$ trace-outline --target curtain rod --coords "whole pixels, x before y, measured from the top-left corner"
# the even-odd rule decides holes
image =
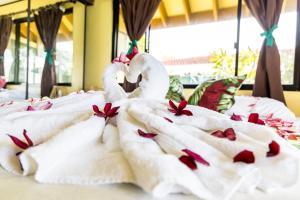
[[[40,7],[36,9],[32,9],[31,8],[30,13],[33,13],[40,10],[41,9],[49,6],[58,5],[58,6],[63,5],[69,3],[76,3],[76,0],[67,0],[65,1],[58,2],[54,4],[53,4]],[[28,11],[28,9],[20,11],[9,13],[10,14],[1,15],[4,16],[11,16],[20,14],[25,13],[29,12]],[[24,0],[20,0],[22,1]],[[17,3],[16,1],[15,3]]]

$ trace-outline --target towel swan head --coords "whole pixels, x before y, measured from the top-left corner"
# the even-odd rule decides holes
[[[160,100],[164,99],[168,90],[169,86],[169,79],[168,74],[165,68],[162,63],[157,60],[149,54],[145,53],[141,53],[136,55],[130,62],[128,66],[126,61],[118,61],[111,64],[107,66],[103,79],[104,83],[104,88],[106,96],[107,101],[111,101],[111,102],[119,100],[126,98],[141,98],[160,99]],[[121,86],[117,83],[117,73],[120,71],[124,72],[126,78],[130,83],[135,83],[140,75],[142,75],[142,80],[137,88],[131,93],[126,93]]]

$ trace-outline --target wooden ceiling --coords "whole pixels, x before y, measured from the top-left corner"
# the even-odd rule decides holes
[[[72,14],[68,14],[63,16],[61,24],[59,30],[57,38],[58,38],[57,41],[67,41],[72,40],[73,26],[73,16]],[[34,22],[32,22],[30,27],[31,35],[30,33],[30,38],[31,42],[36,43],[38,43],[39,39],[38,31],[36,26]],[[22,23],[20,28],[21,36],[21,37],[26,38],[27,34],[27,23]]]
[[[176,26],[180,26],[199,23],[216,21],[221,20],[232,19],[236,18],[237,14],[237,8],[238,0],[162,0],[158,9],[153,19],[151,28],[162,28]],[[283,12],[294,10],[297,6],[297,0],[284,0],[283,8]],[[242,8],[242,14],[244,18],[251,15],[249,11],[243,1]]]

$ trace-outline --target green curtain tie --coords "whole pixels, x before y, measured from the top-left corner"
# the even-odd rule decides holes
[[[49,65],[53,65],[54,63],[53,54],[53,50],[51,49],[47,49],[45,50],[46,54],[46,59]]]
[[[137,46],[137,41],[135,38],[133,41],[129,43],[130,46],[128,50],[127,55],[130,55],[132,53],[133,49],[133,48]]]
[[[273,35],[273,31],[278,28],[278,25],[276,24],[274,24],[270,29],[262,33],[261,32],[261,36],[264,36],[266,39],[266,46],[272,47],[273,45],[273,41],[274,43],[273,38],[274,40]]]

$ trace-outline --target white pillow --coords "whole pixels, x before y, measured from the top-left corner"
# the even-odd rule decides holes
[[[280,118],[286,121],[292,121],[292,122],[296,121],[296,118],[294,113],[286,107],[283,103],[273,99],[267,98],[258,97],[246,96],[235,96],[235,104],[224,114],[231,116],[234,112],[234,114],[241,115],[246,118],[252,113],[259,113],[260,117],[260,118],[264,119],[269,114],[273,113],[274,118]]]

